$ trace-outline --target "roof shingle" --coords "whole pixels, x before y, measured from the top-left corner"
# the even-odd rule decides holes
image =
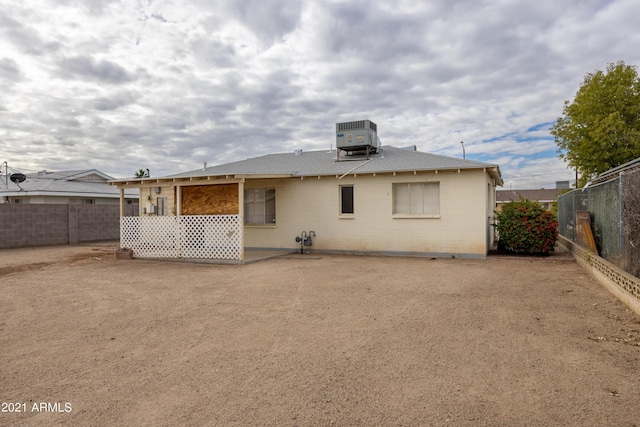
[[[347,173],[387,173],[392,172],[446,170],[489,168],[495,169],[497,178],[501,181],[498,165],[475,161],[444,156],[389,146],[384,146],[378,153],[370,155],[368,160],[365,156],[341,156],[340,161],[336,161],[336,151],[312,151],[297,153],[293,152],[267,155],[172,175],[163,178],[180,178],[210,176],[239,175],[276,175],[307,176],[340,175]]]

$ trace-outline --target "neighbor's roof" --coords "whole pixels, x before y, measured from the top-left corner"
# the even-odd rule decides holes
[[[340,161],[336,161],[336,151],[314,151],[273,154],[181,173],[164,177],[140,179],[140,183],[147,181],[204,177],[236,176],[293,177],[341,175],[349,173],[359,174],[416,171],[435,171],[478,169],[486,169],[502,186],[502,180],[499,165],[438,155],[416,151],[414,146],[408,149],[389,146],[384,146],[375,154],[370,154],[368,160],[365,155],[351,156],[340,155]],[[112,183],[125,182],[132,183],[131,178]]]
[[[95,169],[79,170],[54,172],[42,171],[37,173],[25,174],[26,180],[20,183],[14,183],[4,175],[0,179],[0,196],[12,196],[16,197],[33,196],[83,197],[119,198],[119,191],[107,183],[112,177]],[[139,198],[139,192],[130,190],[125,192],[125,198]]]
[[[496,202],[504,202],[517,201],[521,198],[527,199],[532,201],[545,202],[550,202],[555,200],[558,195],[564,191],[568,191],[565,189],[537,189],[533,190],[496,190]]]

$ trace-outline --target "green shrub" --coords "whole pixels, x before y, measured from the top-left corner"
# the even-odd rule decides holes
[[[558,223],[555,216],[536,202],[521,198],[520,200],[503,205],[502,210],[496,213],[498,236],[498,244],[500,248],[517,253],[548,254],[554,250],[558,234]]]

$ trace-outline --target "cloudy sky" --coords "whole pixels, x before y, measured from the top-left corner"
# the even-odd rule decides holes
[[[555,181],[576,179],[559,158],[549,128],[561,114],[564,100],[572,100],[586,73],[604,69],[608,63],[622,60],[631,65],[640,65],[640,8],[636,0],[429,0],[303,0],[127,0],[2,0],[0,7],[0,160],[16,171],[98,169],[117,178],[132,176],[139,168],[149,168],[154,177],[271,153],[335,148],[335,122],[369,119],[377,123],[382,145],[415,146],[421,151],[462,158],[462,140],[467,158],[500,164],[506,188],[554,188]]]

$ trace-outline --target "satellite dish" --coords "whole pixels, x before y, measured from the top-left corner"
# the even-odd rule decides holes
[[[26,180],[26,175],[21,173],[15,173],[10,175],[9,179],[13,182],[17,184],[18,184]]]

